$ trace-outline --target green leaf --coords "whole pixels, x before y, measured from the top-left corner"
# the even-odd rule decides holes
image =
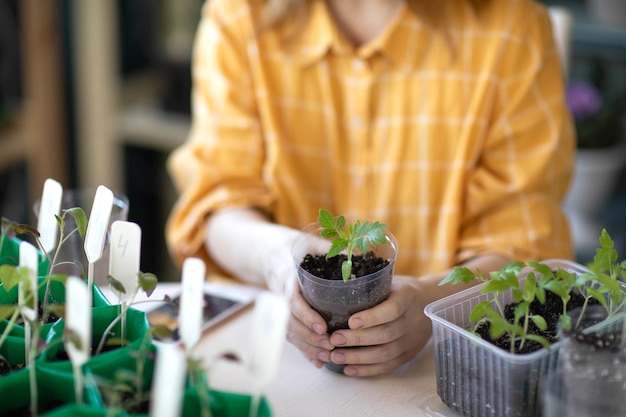
[[[113,337],[111,337],[106,340],[106,346],[122,347],[123,346],[130,344],[130,342],[121,338]]]
[[[110,275],[107,275],[106,279],[111,287],[118,292],[124,294],[126,293],[126,290],[124,286],[121,282]]]
[[[16,285],[21,281],[21,275],[19,271],[19,267],[14,265],[2,264],[0,267],[0,282],[3,286],[5,291],[9,291]]]
[[[481,292],[486,294],[494,292],[499,293],[503,292],[512,288],[517,288],[517,285],[512,285],[511,281],[505,280],[494,280],[492,279],[486,283]]]
[[[602,273],[598,273],[595,277],[596,279],[601,285],[603,287],[612,294],[618,293],[622,293],[622,288],[619,282],[613,278],[607,275]]]
[[[540,315],[532,315],[529,317],[532,321],[541,331],[545,331],[547,328],[547,323],[544,317]]]
[[[85,236],[88,222],[87,217],[83,209],[79,207],[75,207],[65,210],[64,216],[68,212],[73,218],[76,224],[79,233],[82,238],[86,237]]]
[[[320,209],[319,211],[318,222],[322,228],[327,229],[335,229],[335,219],[333,214],[329,211],[324,209]]]
[[[150,326],[149,330],[150,332],[155,338],[163,340],[169,339],[173,339],[173,331],[168,327],[164,325],[160,324],[156,325],[154,325]]]
[[[39,239],[40,235],[39,231],[35,228],[27,224],[18,224],[13,227],[14,232],[19,235],[30,235],[35,237]]]
[[[12,304],[8,305],[0,305],[0,320],[4,320],[9,318],[15,311],[17,307],[16,305]]]
[[[599,238],[599,242],[602,248],[609,249],[615,248],[614,247],[614,243],[612,239],[610,237],[606,229],[602,228],[601,234]]]
[[[562,329],[567,331],[571,330],[572,326],[572,320],[571,316],[567,315],[561,315],[559,321],[560,319],[561,327]]]
[[[544,304],[546,298],[545,289],[539,286],[537,286],[535,296],[537,301],[538,301],[542,304]]]
[[[554,274],[551,267],[543,263],[531,261],[527,263],[530,266],[539,274],[544,277],[549,277],[549,278],[553,277]]]
[[[340,235],[333,229],[323,229],[320,233],[320,234],[323,238],[330,239],[334,238]]]
[[[362,237],[356,239],[355,244],[358,250],[362,253],[366,253],[369,246],[369,242],[366,236],[362,236]]]
[[[548,349],[550,348],[550,344],[547,339],[541,336],[534,334],[529,334],[524,337],[528,340],[531,340],[540,343],[544,348]]]
[[[348,260],[347,260],[342,263],[342,277],[344,281],[348,281],[351,277],[352,261]]]
[[[477,322],[481,319],[489,314],[494,312],[490,301],[483,301],[478,303],[474,306],[470,312],[468,319],[472,322]]]
[[[158,283],[157,275],[151,273],[139,272],[139,284],[142,289],[146,294],[149,298],[151,296]]]
[[[606,298],[602,292],[596,289],[591,287],[587,287],[586,290],[587,294],[591,296],[592,298],[596,300],[604,307],[608,309],[608,305],[606,299]]]
[[[477,279],[477,277],[469,268],[465,267],[456,266],[451,273],[442,280],[439,284],[439,286],[445,285],[450,283],[453,284],[465,283],[469,283]]]
[[[553,280],[545,283],[544,288],[549,291],[560,297],[561,299],[565,299],[569,294],[572,288],[566,282]]]
[[[524,287],[523,295],[523,299],[528,302],[533,302],[536,297],[536,282],[535,275],[531,273],[527,276]]]
[[[64,304],[54,303],[53,304],[49,304],[47,307],[47,313],[48,315],[53,314],[59,317],[64,317],[65,315],[65,308]]]
[[[337,255],[347,248],[348,246],[348,242],[342,239],[337,239],[333,241],[332,242],[331,247],[328,252],[326,258],[331,258]]]
[[[514,323],[519,323],[519,320],[528,314],[529,306],[529,302],[525,301],[523,301],[514,306]]]
[[[498,316],[491,318],[489,322],[490,326],[490,335],[494,340],[500,338],[503,334],[507,333],[511,333],[515,334],[519,330],[519,326],[513,325],[503,318]]]
[[[500,275],[512,275],[516,277],[518,276],[521,270],[524,266],[524,262],[508,262],[499,271]]]
[[[321,228],[320,236],[331,241],[331,247],[326,255],[326,259],[332,258],[345,250],[348,260],[352,259],[353,251],[356,249],[365,254],[370,246],[382,245],[387,243],[387,238],[383,231],[386,226],[378,222],[371,223],[369,222],[362,223],[357,219],[354,224],[348,224],[346,229],[346,221],[345,217],[341,215],[336,217],[329,211],[324,209],[319,209],[318,222]],[[342,276],[346,281],[351,275],[351,271],[345,271],[346,265],[352,265],[351,262],[349,264],[343,263],[342,268]]]

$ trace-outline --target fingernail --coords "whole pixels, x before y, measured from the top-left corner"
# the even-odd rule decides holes
[[[345,344],[346,343],[346,339],[342,334],[338,333],[331,336],[331,343],[336,346],[340,346]]]
[[[333,352],[330,358],[332,362],[337,364],[341,364],[345,363],[346,359],[344,354],[340,352]]]
[[[316,354],[317,359],[323,362],[329,362],[330,360],[330,352],[326,351],[321,351]]]
[[[357,376],[358,372],[357,372],[356,368],[352,367],[345,367],[344,370],[344,374],[348,376]]]
[[[321,335],[326,334],[322,325],[318,323],[313,323],[312,327],[313,329],[317,334]]]
[[[354,329],[358,329],[363,327],[364,325],[364,324],[363,320],[359,318],[354,318],[356,319],[351,320],[351,324],[352,324],[351,328]]]

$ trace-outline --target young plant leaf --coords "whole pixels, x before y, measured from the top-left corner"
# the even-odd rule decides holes
[[[0,282],[3,286],[5,291],[9,291],[21,281],[27,277],[20,272],[20,268],[13,265],[3,264],[0,267]]]
[[[86,215],[83,209],[79,207],[74,207],[63,211],[66,213],[69,213],[73,218],[77,227],[79,233],[82,238],[85,238],[86,231],[88,224],[88,220]]]
[[[469,268],[465,267],[456,266],[451,273],[444,278],[439,284],[439,286],[450,284],[469,283],[475,280],[479,279]]]
[[[333,232],[335,228],[336,229],[335,217],[334,216],[330,211],[324,209],[320,209],[319,212],[318,221],[320,225],[323,229],[331,229]]]
[[[14,312],[17,306],[13,305],[0,305],[0,320],[8,319]]]
[[[124,294],[126,293],[126,289],[122,283],[121,282],[110,275],[107,275],[106,279],[111,287],[118,292]]]
[[[537,327],[539,329],[542,331],[546,330],[548,325],[544,317],[540,315],[532,315],[529,317],[532,321]]]
[[[139,275],[139,282],[140,286],[149,298],[155,289],[158,283],[158,279],[156,275],[152,273],[140,272]]]
[[[344,281],[350,280],[352,273],[352,255],[355,248],[359,250],[362,254],[366,253],[370,245],[374,246],[386,244],[387,240],[383,231],[387,226],[378,222],[371,223],[369,222],[362,223],[358,220],[353,224],[348,225],[347,231],[344,229],[346,221],[344,216],[335,217],[330,211],[323,209],[319,209],[318,222],[321,228],[320,236],[327,239],[331,240],[331,247],[327,253],[326,258],[328,259],[338,255],[346,250],[347,260],[342,263],[342,277]]]
[[[39,231],[35,228],[27,224],[18,224],[13,227],[13,230],[16,234],[21,235],[30,235],[39,239],[40,235]]]

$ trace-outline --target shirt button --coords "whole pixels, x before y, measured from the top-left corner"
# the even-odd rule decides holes
[[[364,70],[366,66],[366,64],[364,60],[362,59],[354,59],[352,64],[355,71],[359,71],[360,72]]]

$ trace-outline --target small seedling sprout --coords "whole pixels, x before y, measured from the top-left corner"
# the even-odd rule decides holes
[[[347,259],[342,264],[342,277],[345,282],[352,277],[352,256],[355,248],[363,254],[367,252],[369,246],[383,245],[387,243],[387,239],[384,231],[387,227],[386,225],[378,222],[367,222],[361,223],[358,219],[354,224],[349,224],[345,230],[346,220],[344,216],[335,217],[330,211],[324,209],[320,209],[318,218],[318,222],[322,229],[320,235],[324,238],[331,240],[331,247],[326,256],[327,259],[331,258],[346,250]]]

